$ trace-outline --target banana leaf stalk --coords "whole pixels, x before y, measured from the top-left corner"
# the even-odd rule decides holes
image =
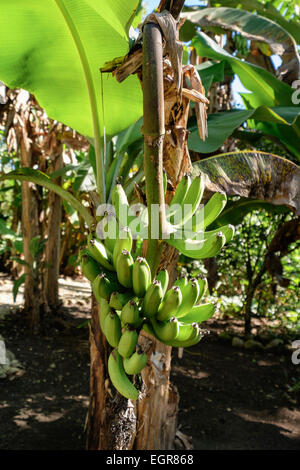
[[[162,234],[165,232],[166,222],[164,202],[163,171],[163,143],[165,130],[164,127],[164,97],[163,80],[162,47],[162,35],[159,25],[152,23],[145,23],[143,30],[143,65],[142,69],[143,83],[143,102],[144,124],[143,130],[144,138],[144,166],[146,185],[146,194],[149,218],[148,243],[146,258],[151,268],[152,274],[154,275],[159,263]],[[160,212],[153,214],[151,210],[156,205]],[[156,233],[153,233],[154,224],[156,224]]]

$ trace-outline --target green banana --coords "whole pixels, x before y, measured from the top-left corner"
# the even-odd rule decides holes
[[[162,342],[166,342],[171,341],[175,339],[179,332],[179,324],[177,318],[173,317],[169,320],[166,322],[158,322],[153,316],[151,319],[152,326],[156,337]]]
[[[114,271],[114,268],[110,261],[112,257],[111,253],[107,250],[102,242],[94,238],[91,238],[88,243],[88,250],[91,256],[100,264],[106,269],[111,270],[109,271]]]
[[[135,351],[138,339],[138,334],[136,330],[135,329],[127,328],[122,334],[117,348],[119,353],[123,358],[127,358],[131,356],[134,352]]]
[[[124,249],[121,252],[118,256],[116,266],[116,268],[118,280],[124,287],[128,288],[132,288],[132,271],[134,262],[132,257],[129,251]]]
[[[180,226],[185,225],[188,220],[192,218],[193,215],[196,211],[202,199],[205,186],[205,180],[201,173],[201,175],[196,177],[192,182],[182,202],[182,219],[179,224]]]
[[[92,290],[95,297],[99,305],[101,304],[102,300],[104,300],[102,296],[100,295],[99,288],[99,281],[100,275],[103,273],[99,273],[101,274],[97,275],[93,282],[91,283],[92,287]]]
[[[211,303],[204,303],[206,304],[196,305],[190,309],[191,310],[185,315],[181,317],[180,318],[180,322],[187,324],[194,323],[194,322],[199,323],[200,323],[207,320],[212,317],[215,311],[215,305]]]
[[[132,297],[132,293],[128,292],[121,293],[117,291],[116,291],[111,294],[109,302],[110,307],[114,308],[116,310],[122,310],[122,309]]]
[[[116,241],[113,252],[113,264],[116,270],[117,268],[117,260],[119,255],[124,249],[130,252],[131,252],[132,246],[132,235],[130,230],[128,227],[124,227],[120,230],[118,239]]]
[[[186,286],[188,282],[188,278],[185,276],[183,276],[179,278],[174,282],[174,286],[178,286],[181,289]]]
[[[93,282],[93,290],[94,294],[97,299],[100,297],[109,300],[112,293],[116,291],[119,291],[119,284],[109,279],[107,275],[103,273],[97,275]]]
[[[168,288],[169,280],[169,274],[166,268],[162,268],[158,274],[157,273],[156,280],[158,281],[162,284],[161,285],[163,291],[163,295],[165,295]]]
[[[191,335],[188,340],[182,341],[177,341],[177,338],[169,343],[169,345],[175,347],[179,348],[179,347],[183,348],[190,347],[195,345],[201,340],[203,336],[202,331],[199,327],[194,325],[193,327],[193,331]]]
[[[107,214],[105,217],[106,222],[111,228],[111,234],[107,234],[104,238],[104,244],[107,250],[111,253],[113,253],[115,244],[116,243],[117,235],[119,230],[118,225],[116,218],[113,214]]]
[[[144,298],[142,306],[142,310],[143,312],[146,317],[150,317],[156,315],[157,312],[164,295],[163,292],[160,281],[154,280],[150,285],[147,290]]]
[[[219,232],[204,241],[190,239],[182,240],[167,240],[168,243],[176,248],[184,255],[191,258],[196,259],[203,259],[212,257],[218,255],[226,242],[226,239],[222,232]]]
[[[146,354],[140,349],[138,349],[131,357],[123,359],[123,364],[125,372],[129,375],[139,374],[146,365],[148,360],[147,354]]]
[[[126,303],[122,309],[121,314],[121,320],[124,325],[128,324],[136,327],[140,326],[142,319],[140,315],[138,307],[136,302],[135,299],[131,299]]]
[[[227,197],[225,193],[214,193],[207,203],[203,207],[199,208],[193,217],[192,222],[192,230],[196,233],[203,230],[211,224],[220,214],[223,210],[226,205],[227,201]]]
[[[191,339],[195,334],[195,326],[196,328],[197,324],[184,324],[180,322],[179,323],[179,331],[174,341],[178,342],[179,344],[180,342],[182,343],[186,341],[190,341]]]
[[[111,313],[111,309],[107,300],[101,298],[99,304],[99,319],[100,327],[103,333],[105,334],[104,326],[105,320],[108,314]]]
[[[182,300],[181,304],[178,309],[176,315],[177,319],[183,316],[190,311],[195,304],[197,300],[199,293],[200,288],[197,279],[193,278],[188,281],[188,282],[186,286],[182,288],[181,293],[182,291]]]
[[[135,261],[133,267],[132,277],[133,283],[133,290],[136,296],[140,297],[144,296],[151,282],[151,271],[146,259],[142,257],[138,257]]]
[[[108,361],[108,372],[112,383],[119,393],[125,397],[129,399],[136,400],[139,398],[139,391],[137,390],[129,379],[124,369],[123,362],[121,355],[119,354],[117,350],[113,350],[110,355]]]
[[[183,299],[181,290],[178,286],[174,286],[168,290],[161,303],[156,316],[157,320],[164,321],[169,320],[173,315],[177,316],[177,312],[181,304]]]
[[[106,317],[104,323],[104,333],[108,342],[111,346],[115,348],[118,346],[121,336],[122,333],[121,328],[121,322],[119,317],[116,312],[112,311]]]
[[[178,210],[177,205],[179,204],[181,205],[186,195],[191,184],[191,180],[190,176],[186,174],[182,178],[178,184],[170,205],[166,215],[168,218],[174,215],[177,210]]]
[[[204,234],[204,238],[207,239],[211,237],[211,236],[215,236],[218,232],[222,232],[226,239],[226,243],[230,242],[234,235],[235,231],[235,229],[233,225],[229,224],[210,231],[206,231]]]
[[[87,254],[85,254],[81,256],[81,260],[80,264],[83,275],[92,283],[97,276],[101,273],[101,268],[98,264],[92,257]]]
[[[196,305],[199,302],[207,290],[208,286],[207,278],[201,276],[197,278],[197,280],[199,287],[199,293],[196,301]]]

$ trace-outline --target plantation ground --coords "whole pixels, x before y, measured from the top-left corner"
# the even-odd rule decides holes
[[[290,352],[284,348],[272,351],[261,350],[255,351],[233,348],[229,342],[222,341],[217,335],[228,326],[225,321],[211,321],[206,323],[211,332],[196,347],[184,352],[182,360],[177,357],[177,349],[173,353],[172,382],[177,386],[180,396],[178,423],[180,431],[191,438],[194,449],[300,449],[300,393],[294,385],[300,381],[300,366],[292,365]],[[13,352],[21,367],[8,377],[0,379],[0,449],[84,449],[84,427],[88,404],[89,370],[88,327],[78,328],[89,316],[89,285],[84,281],[61,280],[61,293],[64,299],[61,318],[45,324],[41,336],[29,336],[21,313],[12,302],[11,291],[11,281],[2,277],[0,281],[0,334],[5,340],[6,347]],[[238,320],[229,326],[238,332],[241,324]],[[18,303],[23,299],[19,296]]]

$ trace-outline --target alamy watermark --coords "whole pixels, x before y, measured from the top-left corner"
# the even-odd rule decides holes
[[[293,340],[292,347],[293,349],[297,349],[293,352],[292,357],[292,363],[295,365],[299,365],[300,363],[300,340],[295,340],[294,342]]]
[[[204,204],[199,205],[197,211],[193,214],[193,208],[192,204],[174,204],[170,206],[166,205],[162,208],[159,204],[151,204],[150,215],[147,207],[140,203],[129,206],[125,204],[118,207],[117,214],[114,205],[106,204],[99,205],[97,209],[96,215],[102,218],[96,228],[96,233],[99,239],[108,239],[126,238],[126,232],[121,229],[128,226],[134,239],[140,238],[146,240],[150,234],[151,239],[163,239],[184,240],[188,249],[198,249],[204,241]],[[166,218],[162,233],[159,232],[160,227],[161,211],[165,211]],[[149,216],[151,219],[151,232],[149,235]],[[197,245],[189,243],[189,240],[198,241]]]
[[[291,85],[294,90],[295,88],[295,90],[292,95],[292,102],[295,106],[296,105],[300,104],[300,80],[295,80]]]

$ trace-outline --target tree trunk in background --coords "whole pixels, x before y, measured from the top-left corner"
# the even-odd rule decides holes
[[[44,276],[44,296],[46,304],[52,311],[56,311],[60,304],[59,297],[58,286],[60,259],[61,231],[62,205],[61,198],[56,194],[50,191],[48,201],[48,208],[49,212],[47,224],[47,235],[48,239],[46,245],[45,260],[46,266]],[[51,164],[49,170],[53,172],[60,170],[63,166],[62,144],[57,140],[54,132],[50,136],[51,142],[51,149],[50,158]],[[61,178],[58,178],[53,181],[59,185],[61,184]]]
[[[35,237],[40,235],[38,192],[34,183],[22,182],[22,226],[23,244],[24,260],[32,267],[34,259],[30,251],[30,241]],[[40,316],[40,307],[43,302],[41,287],[38,279],[36,279],[30,267],[25,266],[25,272],[26,276],[25,280],[24,305],[25,312],[28,316],[31,329],[36,332],[39,328]],[[21,167],[33,167],[34,164],[31,144],[27,134],[25,126],[18,128],[18,133],[21,161]]]

